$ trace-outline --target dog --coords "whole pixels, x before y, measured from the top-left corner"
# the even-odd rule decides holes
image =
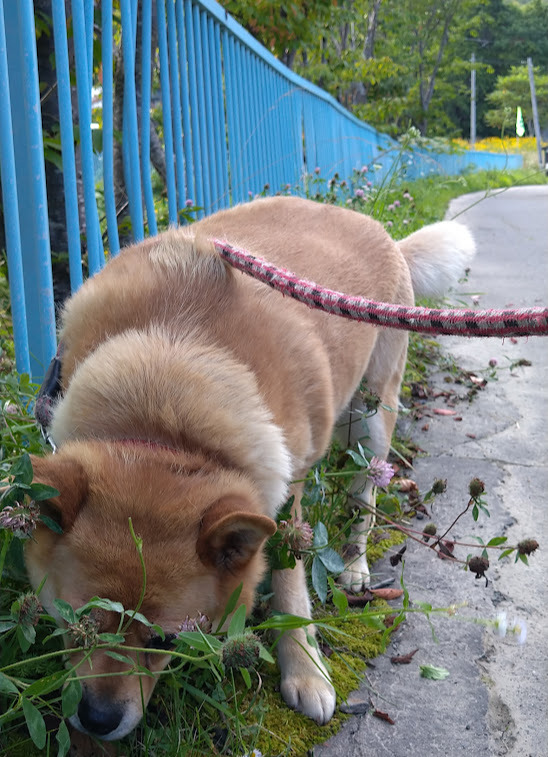
[[[127,519],[142,540],[147,581],[140,612],[173,639],[185,618],[201,613],[218,622],[232,593],[242,584],[239,602],[251,609],[255,589],[265,570],[264,543],[276,530],[275,515],[291,495],[298,514],[306,471],[326,452],[336,428],[346,446],[367,435],[367,446],[381,459],[387,458],[409,338],[404,331],[373,327],[307,308],[226,265],[210,240],[221,239],[329,288],[380,301],[413,306],[415,296],[439,296],[455,281],[474,255],[474,243],[468,229],[454,221],[433,224],[396,243],[379,222],[352,210],[293,197],[271,197],[236,206],[183,228],[171,229],[123,250],[69,300],[62,313],[60,394],[54,406],[49,433],[57,454],[32,459],[35,479],[60,491],[44,506],[63,528],[61,535],[41,525],[25,550],[28,573],[35,588],[48,576],[40,597],[46,609],[60,620],[52,600],[60,597],[77,609],[96,595],[136,608],[142,588],[142,571]],[[168,648],[164,654],[147,654],[145,662],[153,676],[105,675],[127,672],[127,665],[96,649],[90,662],[77,656],[84,693],[72,725],[103,740],[121,739],[139,723],[159,673],[170,661]],[[318,649],[310,644],[303,628],[282,635],[278,647],[282,694],[287,704],[323,725],[335,711],[335,693]],[[369,583],[365,541],[373,521],[371,484],[357,478],[350,495],[364,507],[364,516],[354,526],[340,583],[357,592]],[[302,561],[293,569],[273,571],[274,610],[311,617]],[[126,632],[126,646],[162,649],[162,640],[147,625],[134,621]],[[363,378],[381,400],[379,411],[364,424],[359,388]],[[116,632],[120,620],[116,611],[93,610],[99,632]]]

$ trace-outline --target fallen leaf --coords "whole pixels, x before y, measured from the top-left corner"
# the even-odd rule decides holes
[[[442,559],[453,559],[454,543],[453,541],[446,540],[443,542],[439,542],[437,546],[439,547],[438,556]]]
[[[373,595],[377,597],[388,601],[396,599],[402,596],[404,592],[402,589],[386,588],[382,588],[380,589],[372,589],[370,590]]]
[[[428,431],[429,429],[429,424],[427,423],[421,427],[422,432],[423,431]]]
[[[476,435],[472,433],[466,433],[467,438],[476,439]]]
[[[413,657],[418,650],[418,648],[405,655],[395,656],[391,657],[390,659],[393,664],[407,664],[411,663]]]
[[[390,559],[390,564],[394,567],[400,563],[405,552],[407,548],[405,544],[398,552],[397,554],[391,556]]]
[[[420,675],[423,677],[434,680],[442,680],[448,677],[450,673],[447,669],[438,667],[431,665],[425,664],[427,665],[420,665]]]
[[[331,646],[323,642],[319,642],[318,645],[323,656],[327,658],[329,658],[333,655],[333,650]]]
[[[445,416],[452,416],[456,415],[456,411],[446,408],[434,408],[433,411],[435,414]]]
[[[406,478],[397,479],[394,483],[396,484],[399,491],[404,492],[417,491],[418,489],[416,482],[414,480]]]
[[[386,713],[382,711],[375,709],[373,713],[372,714],[376,717],[380,719],[382,719],[389,723],[393,725],[395,724],[395,721]]]
[[[365,589],[362,595],[356,595],[345,591],[344,593],[347,598],[349,606],[354,607],[363,607],[374,599],[374,595],[369,589]]]

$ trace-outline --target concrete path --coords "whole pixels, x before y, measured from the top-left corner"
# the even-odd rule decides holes
[[[360,693],[393,718],[395,726],[368,715],[353,717],[336,737],[314,750],[314,757],[346,756],[447,757],[501,755],[540,757],[548,756],[548,517],[548,442],[548,338],[476,339],[440,338],[444,353],[455,356],[458,365],[481,376],[490,359],[497,361],[497,379],[481,389],[471,403],[465,398],[455,403],[456,416],[435,415],[432,411],[455,401],[454,393],[464,398],[468,387],[444,380],[450,372],[441,370],[434,378],[434,390],[454,395],[427,400],[421,421],[403,420],[403,427],[428,455],[416,459],[414,476],[424,493],[435,478],[448,479],[447,491],[436,500],[431,514],[439,529],[448,526],[466,504],[469,481],[475,476],[484,481],[491,518],[464,516],[452,532],[455,539],[470,542],[475,534],[486,542],[495,535],[507,535],[509,545],[532,536],[541,546],[529,559],[530,566],[490,558],[489,585],[411,541],[406,554],[404,579],[414,606],[423,601],[437,608],[463,604],[454,618],[432,617],[437,643],[424,616],[412,613],[395,635],[386,655],[374,661]],[[463,292],[480,293],[480,308],[548,305],[548,186],[515,188],[484,198],[483,193],[464,196],[452,203],[447,218],[457,217],[469,226],[478,242],[478,254]],[[504,610],[510,623],[515,615],[527,623],[527,642],[519,646],[514,634],[501,638],[480,621],[491,621]],[[420,664],[432,664],[450,670],[446,680],[429,680],[419,676]],[[400,570],[385,560],[375,567],[380,579],[393,574],[399,582]],[[389,658],[419,648],[410,665],[393,665]],[[456,546],[455,553],[464,560],[470,550]],[[529,361],[531,366],[509,368],[519,359]]]

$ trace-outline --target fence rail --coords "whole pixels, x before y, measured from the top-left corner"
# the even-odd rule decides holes
[[[169,224],[177,224],[188,202],[200,208],[198,216],[247,200],[268,185],[274,191],[298,184],[318,166],[325,180],[337,173],[344,179],[363,164],[380,163],[380,179],[402,155],[398,143],[352,116],[324,91],[288,70],[212,0],[119,0],[120,15],[114,17],[112,0],[72,0],[67,18],[67,0],[51,0],[56,82],[62,162],[66,228],[66,250],[68,254],[72,292],[105,264],[105,252],[114,256],[120,249],[120,203],[115,190],[116,146],[122,143],[124,184],[133,240],[157,232],[158,223],[151,169],[151,107],[160,103],[166,174],[167,211]],[[56,348],[55,319],[35,25],[33,0],[0,0],[0,161],[4,222],[17,368],[40,380]],[[521,157],[476,153],[434,155],[419,151],[405,156],[408,178],[431,173],[457,174],[473,164],[482,168],[519,167]],[[93,93],[101,92],[102,172],[99,182],[93,143]],[[116,120],[115,65],[123,58],[123,124],[118,130]],[[101,58],[94,57],[94,31],[101,28]],[[113,57],[121,41],[122,56]]]

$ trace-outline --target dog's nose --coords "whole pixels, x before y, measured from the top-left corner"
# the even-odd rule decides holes
[[[113,703],[103,703],[99,704],[84,696],[79,704],[78,713],[78,717],[82,726],[91,734],[99,736],[104,736],[116,730],[123,718],[123,708]]]

